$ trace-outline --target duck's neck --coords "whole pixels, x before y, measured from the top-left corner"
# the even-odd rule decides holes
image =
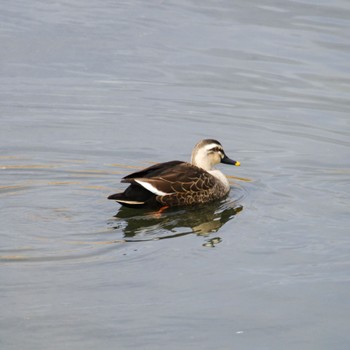
[[[226,190],[228,191],[230,189],[230,185],[228,180],[226,176],[219,170],[215,169],[211,169],[213,170],[207,171],[216,178],[224,185]]]

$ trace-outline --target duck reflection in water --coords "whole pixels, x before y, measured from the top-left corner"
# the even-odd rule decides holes
[[[134,241],[156,240],[174,238],[191,234],[195,234],[203,236],[207,236],[218,231],[222,226],[230,220],[244,208],[236,202],[227,200],[221,200],[223,201],[191,207],[173,209],[162,213],[131,209],[126,207],[121,207],[115,217],[118,223],[114,228],[123,231],[125,241]]]

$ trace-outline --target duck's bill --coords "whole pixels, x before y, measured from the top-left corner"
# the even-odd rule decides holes
[[[222,158],[221,162],[225,164],[235,165],[236,166],[240,166],[240,162],[238,161],[233,160],[228,157],[225,154],[224,158]]]

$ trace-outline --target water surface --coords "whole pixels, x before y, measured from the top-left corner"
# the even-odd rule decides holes
[[[0,52],[0,167],[1,227],[0,263],[2,307],[0,319],[0,343],[2,349],[94,349],[98,347],[106,349],[347,349],[349,342],[349,193],[350,4],[346,1],[202,1],[159,1],[109,2],[57,1],[53,3],[16,1],[1,4]],[[122,176],[155,162],[189,159],[194,143],[203,138],[218,138],[230,157],[241,161],[242,167],[219,166],[230,179],[232,187],[229,198],[209,206],[169,211],[157,216],[151,212],[125,210],[105,198],[125,186],[119,183]]]

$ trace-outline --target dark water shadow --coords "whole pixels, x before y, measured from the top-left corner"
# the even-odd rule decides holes
[[[180,237],[191,234],[195,234],[206,237],[214,233],[219,231],[219,229],[243,210],[243,206],[236,201],[226,199],[221,201],[199,206],[173,209],[169,209],[161,213],[153,211],[139,210],[121,207],[115,216],[115,221],[111,222],[113,229],[121,231],[125,242],[139,242],[151,240],[159,240]],[[220,237],[216,237],[202,245],[213,246],[221,241]]]

